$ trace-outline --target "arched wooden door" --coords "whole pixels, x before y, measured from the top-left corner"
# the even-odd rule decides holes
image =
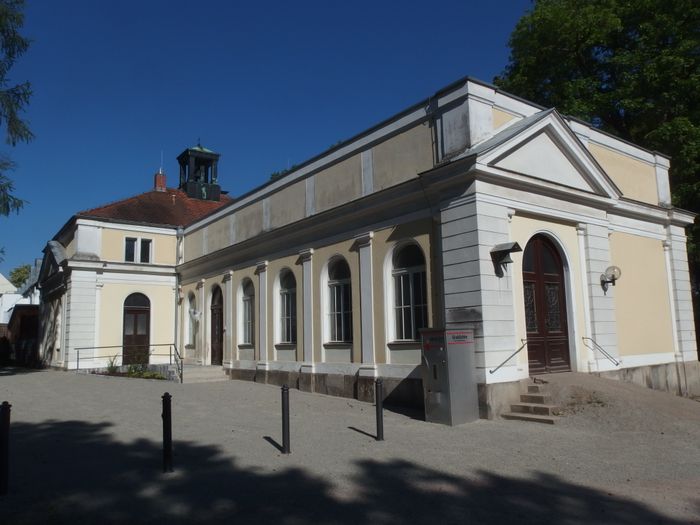
[[[223,365],[223,299],[221,290],[218,286],[213,289],[211,308],[211,365]]]
[[[569,371],[570,367],[564,270],[562,260],[558,250],[546,236],[536,235],[528,243],[523,254],[523,274],[525,313],[529,367],[530,374]]]
[[[140,293],[135,293],[128,296],[124,303],[123,348],[122,365],[140,364],[147,364],[149,360],[150,330],[150,301],[146,296]]]

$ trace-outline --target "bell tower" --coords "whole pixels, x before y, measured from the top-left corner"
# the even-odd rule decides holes
[[[205,200],[219,201],[221,192],[218,182],[218,170],[217,166],[220,155],[204,147],[198,143],[197,146],[185,149],[177,158],[180,168],[180,180],[179,189],[183,191],[190,197]]]

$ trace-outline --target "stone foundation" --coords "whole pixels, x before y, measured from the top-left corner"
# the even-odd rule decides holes
[[[503,383],[483,384],[478,384],[479,411],[479,417],[482,419],[495,419],[505,412],[510,412],[510,405],[518,402],[522,393],[526,392],[529,379],[522,380]]]
[[[244,380],[280,386],[286,384],[291,388],[296,388],[303,391],[353,399],[371,403],[375,402],[375,378],[370,376],[332,374],[283,371],[275,370],[225,369],[231,379]],[[385,404],[418,409],[423,409],[423,389],[421,380],[413,378],[400,379],[396,378],[383,378]]]
[[[596,373],[594,374],[602,377],[625,381],[652,389],[669,392],[681,396],[700,396],[700,361],[690,361],[629,368]]]

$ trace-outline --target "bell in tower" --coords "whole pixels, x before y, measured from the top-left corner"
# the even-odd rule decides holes
[[[180,168],[180,183],[179,188],[186,193],[188,197],[209,200],[219,201],[221,192],[218,182],[217,166],[220,155],[202,146],[198,142],[197,146],[185,149],[177,158]]]

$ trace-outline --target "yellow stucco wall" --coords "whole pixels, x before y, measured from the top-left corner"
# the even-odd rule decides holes
[[[593,143],[589,143],[588,148],[590,152],[621,191],[625,197],[658,206],[659,201],[656,180],[655,168],[651,165]]]
[[[142,293],[150,299],[150,344],[168,344],[174,341],[174,322],[175,294],[171,285],[156,285],[141,283],[126,284],[116,283],[105,283],[102,287],[100,293],[100,300],[97,322],[99,329],[98,346],[110,346],[121,345],[123,341],[123,309],[125,300],[131,293]],[[105,349],[97,353],[105,357],[120,352],[120,349]],[[167,347],[157,349],[156,353],[167,352]]]
[[[616,286],[609,291],[614,297],[618,337],[618,345],[621,356],[653,353],[674,352],[670,295],[669,295],[666,265],[662,242],[658,240],[614,231],[610,238],[612,263],[622,269],[622,275]]]
[[[294,255],[274,260],[269,262],[267,270],[267,324],[268,360],[291,361],[302,360],[303,356],[303,282],[301,266],[296,264],[298,256]],[[291,270],[296,282],[296,315],[297,341],[293,348],[288,345],[280,345],[281,334],[279,306],[279,276],[283,269]]]
[[[419,124],[414,127],[397,135],[386,141],[377,145],[373,149],[373,164],[374,190],[377,191],[398,184],[414,177],[419,173],[432,168],[433,164],[433,148],[431,131],[429,126],[425,124]]]
[[[359,252],[353,247],[355,239],[349,239],[315,248],[312,259],[313,332],[314,362],[361,362],[361,313]],[[296,254],[267,261],[267,352],[262,355],[262,360],[303,361],[304,322],[303,269]],[[225,303],[231,300],[233,324],[225,318],[226,331],[230,331],[231,345],[224,348],[224,360],[245,360],[258,359],[258,355],[249,348],[242,347],[239,334],[240,298],[239,290],[244,279],[250,279],[255,289],[255,346],[259,349],[259,276],[255,273],[256,267],[252,266],[234,270],[229,293],[224,278],[223,274],[205,279],[202,289],[194,282],[183,283],[180,329],[181,347],[185,345],[187,336],[186,319],[187,299],[190,292],[194,293],[198,307],[203,313],[200,323],[201,340],[197,342],[197,350],[189,353],[198,358],[208,355],[210,342],[209,311],[212,286],[219,285],[222,289]],[[398,244],[412,239],[417,242],[423,251],[426,259],[428,291],[429,324],[433,324],[432,315],[431,265],[430,254],[430,220],[426,219],[377,231],[372,242],[372,256],[374,291],[374,323],[376,351],[375,359],[377,363],[387,363],[387,353],[384,272],[388,254]],[[327,313],[326,296],[323,289],[323,276],[329,261],[336,256],[342,256],[350,266],[353,322],[353,340],[351,345],[324,345],[328,336],[324,331],[324,317]],[[297,342],[295,350],[282,345],[276,346],[279,341],[279,312],[276,306],[278,290],[276,283],[281,271],[285,267],[294,273],[297,289]],[[409,362],[415,364],[419,362],[419,343],[413,348],[392,349],[395,354],[392,362]],[[200,299],[204,289],[204,301]]]
[[[315,175],[315,187],[316,211],[321,212],[340,205],[360,197],[362,190],[362,181],[360,156],[359,154],[352,157],[330,167],[320,172]]]
[[[426,261],[426,272],[428,307],[428,326],[434,326],[432,296],[432,268],[430,239],[431,223],[430,219],[426,219],[375,231],[372,247],[374,303],[375,357],[376,363],[396,362],[418,364],[420,360],[420,342],[413,345],[403,345],[399,348],[390,349],[389,335],[393,329],[386,324],[389,318],[386,305],[394,302],[391,298],[387,301],[387,283],[385,277],[385,270],[391,263],[390,259],[394,249],[398,244],[412,240],[416,242],[422,250]]]
[[[313,257],[313,277],[315,285],[313,291],[314,331],[314,359],[319,362],[323,361],[346,362],[361,362],[361,328],[360,319],[359,256],[357,251],[352,250],[353,240],[347,240],[342,242],[333,244],[315,249]],[[322,303],[327,300],[321,288],[322,277],[330,260],[337,256],[344,257],[350,269],[351,280],[353,341],[348,350],[326,350],[323,344],[327,342],[328,334],[324,334],[324,315],[327,315],[327,306]]]
[[[125,238],[151,239],[152,245],[152,264],[167,265],[174,265],[176,253],[176,237],[173,235],[168,235],[139,232],[132,232],[125,230],[109,228],[102,228],[102,260],[113,262],[124,262]]]
[[[565,275],[567,294],[567,323],[571,332],[571,320],[573,316],[575,332],[579,336],[569,340],[570,349],[574,349],[571,361],[571,367],[576,368],[573,355],[578,356],[578,363],[582,370],[587,360],[587,355],[581,342],[580,338],[585,332],[585,318],[583,302],[583,290],[581,280],[580,256],[577,233],[574,225],[559,223],[528,216],[515,215],[511,222],[511,239],[519,244],[524,251],[527,244],[534,235],[540,233],[547,234],[559,248],[565,265],[569,267]],[[513,264],[508,268],[508,272],[512,277],[514,300],[516,335],[516,340],[526,339],[522,269],[523,252],[512,253]],[[527,367],[527,355],[524,351],[516,357],[518,366]]]
[[[497,129],[507,123],[516,118],[518,118],[510,113],[500,110],[494,107],[492,110],[493,120],[493,128]]]

